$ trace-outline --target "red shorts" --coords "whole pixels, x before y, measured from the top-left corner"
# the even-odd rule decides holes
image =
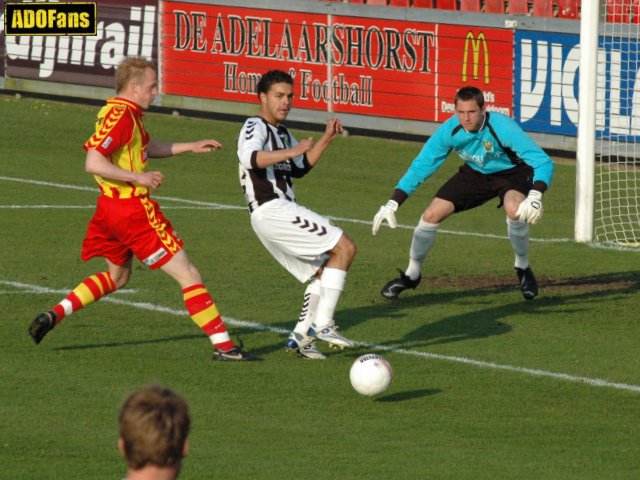
[[[184,245],[169,222],[162,213],[158,204],[148,197],[142,197],[126,199],[115,199],[102,195],[98,199],[96,211],[88,226],[87,233],[82,245],[82,260],[86,261],[97,256],[103,257],[117,265],[123,266],[134,255],[151,269],[156,269],[167,263]]]

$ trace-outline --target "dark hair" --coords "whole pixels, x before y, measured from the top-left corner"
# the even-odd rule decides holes
[[[482,108],[484,104],[484,95],[482,91],[478,88],[473,86],[466,86],[459,89],[455,96],[454,103],[457,104],[458,100],[465,101],[475,100],[479,108]]]
[[[257,85],[257,94],[259,97],[261,93],[267,93],[270,89],[273,84],[280,83],[287,83],[293,85],[294,81],[291,75],[281,70],[271,70],[266,73],[262,75]]]

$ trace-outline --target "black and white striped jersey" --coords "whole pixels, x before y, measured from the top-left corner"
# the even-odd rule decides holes
[[[259,117],[251,117],[246,120],[239,134],[237,155],[239,159],[239,173],[240,181],[250,212],[268,201],[278,198],[296,202],[292,178],[300,178],[310,171],[312,167],[307,160],[306,154],[277,163],[266,168],[259,168],[256,162],[258,151],[273,151],[291,148],[298,144],[296,140],[283,125],[276,126]]]

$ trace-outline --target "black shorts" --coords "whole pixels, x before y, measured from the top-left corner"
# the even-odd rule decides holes
[[[500,198],[499,208],[507,191],[514,190],[521,192],[526,196],[532,187],[533,175],[533,169],[528,165],[523,163],[513,168],[492,174],[481,174],[466,164],[460,167],[459,171],[444,184],[436,193],[436,197],[452,202],[457,213],[477,207],[496,197]]]

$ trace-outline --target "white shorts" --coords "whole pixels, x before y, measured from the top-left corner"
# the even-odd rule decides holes
[[[307,282],[328,259],[327,252],[333,249],[343,234],[342,229],[331,224],[328,219],[294,202],[280,199],[270,201],[254,210],[251,214],[251,224],[258,237],[265,247],[279,263],[301,282]]]

